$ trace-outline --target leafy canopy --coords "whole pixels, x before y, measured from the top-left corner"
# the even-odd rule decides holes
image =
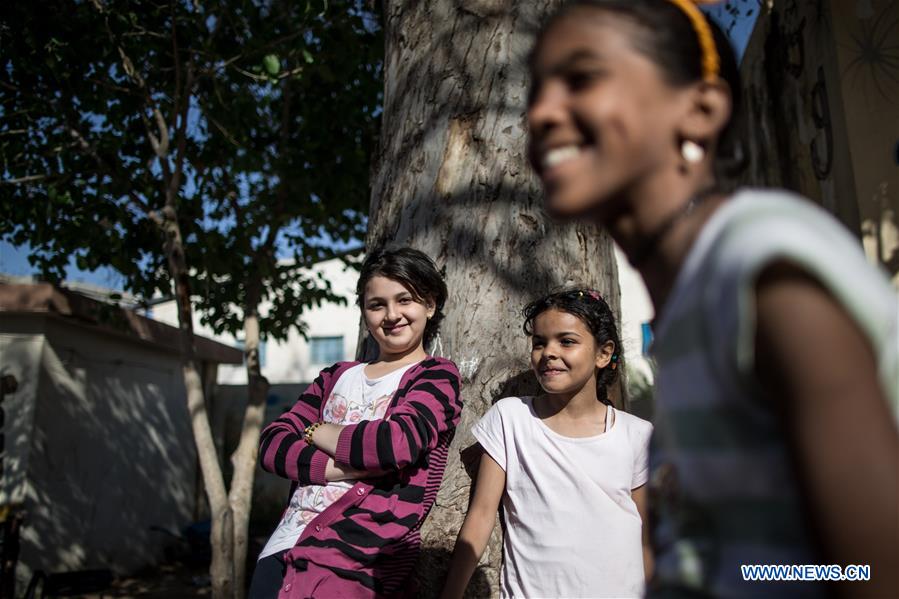
[[[124,276],[128,290],[143,297],[172,293],[159,219],[174,215],[181,229],[194,298],[208,324],[218,331],[239,331],[244,311],[267,299],[273,305],[260,321],[264,335],[282,338],[298,323],[302,307],[334,297],[327,282],[302,274],[301,269],[334,253],[333,247],[360,244],[367,220],[369,154],[376,146],[381,88],[381,35],[376,18],[361,0],[340,2],[252,0],[173,1],[49,0],[38,2],[5,2],[0,10],[0,239],[32,247],[31,261],[49,281],[60,281],[72,257],[84,271],[110,265]]]

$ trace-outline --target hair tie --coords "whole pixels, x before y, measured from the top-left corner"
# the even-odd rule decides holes
[[[703,79],[708,82],[715,81],[720,75],[720,59],[710,24],[705,16],[694,3],[715,4],[720,0],[667,0],[679,8],[689,19],[697,36],[702,54],[702,59],[701,63]]]

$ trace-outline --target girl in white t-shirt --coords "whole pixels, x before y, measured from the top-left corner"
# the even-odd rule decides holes
[[[471,431],[483,449],[472,501],[457,540],[442,598],[461,597],[490,537],[498,507],[502,502],[504,538],[500,588],[502,597],[641,597],[645,579],[651,568],[642,532],[645,516],[648,443],[652,430],[651,423],[611,407],[608,389],[616,378],[621,346],[611,310],[596,290],[571,289],[549,295],[526,306],[524,330],[532,339],[531,365],[544,393],[534,397],[508,397],[497,402]]]

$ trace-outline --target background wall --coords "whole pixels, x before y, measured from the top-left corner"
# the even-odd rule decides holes
[[[20,382],[19,390],[11,397],[17,404],[4,406],[8,413],[32,410],[33,419],[17,418],[4,432],[15,439],[30,438],[30,445],[17,456],[20,465],[17,488],[3,490],[8,496],[21,497],[27,513],[23,534],[18,574],[25,582],[36,567],[53,572],[106,566],[121,574],[157,561],[171,538],[150,529],[153,525],[177,532],[197,516],[197,479],[196,456],[190,431],[178,356],[143,344],[43,315],[0,315],[0,324],[4,374],[13,374]]]

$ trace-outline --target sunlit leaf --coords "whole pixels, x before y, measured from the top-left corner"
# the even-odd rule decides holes
[[[264,57],[263,61],[263,65],[267,73],[272,76],[276,76],[280,70],[280,63],[277,55],[273,54],[269,54]]]

